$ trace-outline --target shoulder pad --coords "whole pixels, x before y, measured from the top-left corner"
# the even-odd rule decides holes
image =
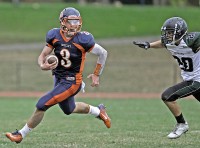
[[[89,51],[91,47],[92,48],[95,44],[94,38],[92,34],[88,32],[80,32],[77,34],[78,44],[79,44],[86,50],[84,51]]]
[[[50,30],[47,32],[46,38],[46,42],[50,44],[53,44],[51,43],[55,37],[57,32],[59,32],[60,29],[58,28],[54,28]]]
[[[184,40],[188,46],[192,48],[194,52],[197,52],[197,48],[199,51],[200,43],[200,32],[189,32],[191,33],[187,33],[185,38],[184,39]]]
[[[193,43],[196,39],[200,37],[200,33],[198,32],[190,32],[186,34],[185,39],[188,43]]]
[[[90,40],[94,40],[94,38],[92,34],[88,32],[84,31],[80,32],[79,32],[78,36],[79,42],[84,44],[90,42]]]

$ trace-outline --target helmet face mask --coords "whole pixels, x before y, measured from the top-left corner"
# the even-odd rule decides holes
[[[81,31],[82,23],[82,19],[78,10],[74,9],[76,8],[68,7],[70,8],[65,8],[60,14],[59,21],[60,19],[60,25],[61,25],[60,27],[63,32],[67,34],[65,35],[68,37],[74,36],[76,33]]]
[[[161,29],[161,38],[164,44],[174,44],[178,42],[186,35],[187,31],[187,25],[186,23],[182,18],[178,17],[172,17],[165,21]]]
[[[173,30],[167,29],[169,30],[163,29],[161,31],[161,35],[165,41],[165,43],[168,43],[166,44],[171,43],[174,41],[175,34],[174,36],[175,31]]]

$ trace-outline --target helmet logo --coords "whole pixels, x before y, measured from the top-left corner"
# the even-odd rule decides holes
[[[183,21],[178,21],[177,23],[180,27],[181,29],[183,26]]]

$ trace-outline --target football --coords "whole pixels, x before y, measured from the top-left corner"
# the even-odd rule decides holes
[[[54,55],[49,55],[46,57],[46,61],[50,64],[54,63],[54,62],[58,63],[58,58]]]

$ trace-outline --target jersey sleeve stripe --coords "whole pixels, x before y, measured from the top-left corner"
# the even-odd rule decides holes
[[[52,49],[54,48],[51,44],[47,43],[46,46]]]

